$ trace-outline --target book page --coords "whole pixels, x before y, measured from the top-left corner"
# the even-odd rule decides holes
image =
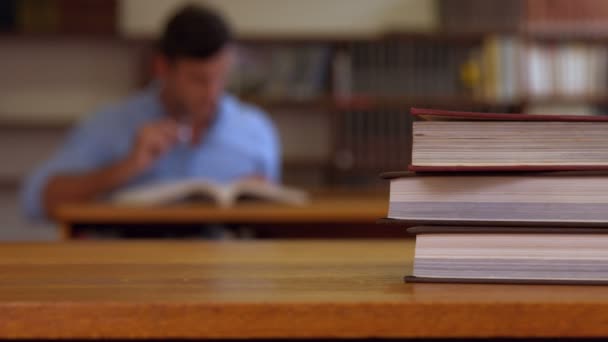
[[[231,199],[232,203],[254,199],[258,199],[264,201],[268,201],[292,205],[306,205],[309,201],[309,197],[307,193],[297,189],[274,184],[269,182],[258,180],[245,180],[234,183],[232,186],[231,193]]]
[[[111,198],[112,202],[120,204],[137,205],[153,205],[166,204],[203,199],[207,199],[215,202],[219,202],[219,198],[222,197],[218,186],[210,182],[198,180],[183,180],[185,181],[167,182],[141,186],[133,189],[129,189],[117,193]]]

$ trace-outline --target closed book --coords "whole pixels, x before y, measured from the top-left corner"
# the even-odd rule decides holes
[[[390,197],[388,218],[405,225],[431,224],[436,225],[481,225],[542,226],[552,225],[563,226],[608,227],[608,172],[503,173],[467,173],[451,174],[439,173],[417,174],[405,172],[383,174],[390,179]]]
[[[462,112],[429,109],[411,108],[411,114],[418,120],[413,123],[412,161],[409,169],[416,172],[447,171],[565,171],[588,170],[608,170],[608,116],[521,114]]]
[[[488,226],[482,227],[440,227],[428,226],[411,228],[407,231],[416,235],[416,245],[412,275],[405,277],[405,282],[462,283],[502,283],[525,284],[580,284],[593,285],[608,284],[608,251],[605,247],[608,243],[608,229],[561,228],[557,227],[540,228],[520,227],[522,228]]]

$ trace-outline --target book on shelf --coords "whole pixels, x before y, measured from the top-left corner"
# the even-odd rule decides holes
[[[15,32],[17,28],[17,0],[4,0],[0,2],[0,33]]]
[[[469,32],[475,33],[491,31],[498,32],[512,32],[517,30],[525,14],[523,4],[523,0],[511,0],[507,1],[499,0],[440,0],[437,5],[439,12],[439,20],[441,29],[446,32],[468,33]]]
[[[603,44],[595,42],[571,42],[550,44],[539,42],[530,44],[523,52],[523,71],[525,88],[531,101],[549,101],[553,99],[563,99],[585,103],[599,97],[603,97],[608,89],[608,49]]]
[[[608,28],[608,2],[601,0],[579,0],[574,2],[569,0],[527,0],[524,8],[526,15],[522,28],[529,32],[538,33],[558,33],[565,34],[571,33],[591,34],[604,31]]]
[[[22,0],[17,2],[17,15],[18,31],[28,33],[55,33],[58,31],[59,21],[59,10],[56,2],[51,0]]]
[[[528,171],[608,170],[608,116],[552,115],[541,115],[462,112],[412,108],[410,113],[419,120],[413,123],[412,163],[410,167],[412,171]]]
[[[416,235],[414,263],[412,274],[404,279],[408,282],[458,283],[587,284],[608,284],[608,251],[605,247],[608,243],[608,228],[559,228],[559,226],[538,228],[522,227],[497,227],[488,225],[480,227],[458,226],[424,226],[409,228],[408,232]]]
[[[335,164],[338,169],[344,171],[356,169],[366,170],[368,174],[371,172],[403,167],[409,163],[409,154],[399,147],[409,145],[410,118],[406,111],[394,109],[385,110],[379,109],[377,110],[363,110],[341,111],[336,114],[335,124],[339,129],[336,137],[336,149],[334,153]]]
[[[410,97],[446,97],[468,96],[472,91],[461,75],[462,65],[466,63],[472,52],[478,47],[458,42],[422,39],[413,39],[406,43],[397,39],[387,39],[382,41],[372,42],[357,42],[342,48],[333,55],[333,77],[336,98],[353,97],[389,97],[393,96]]]
[[[75,34],[113,34],[117,32],[118,18],[118,1],[114,0],[55,0],[59,11],[59,31],[62,33]]]
[[[237,60],[235,71],[231,75],[228,86],[230,90],[240,95],[271,100],[283,99],[301,101],[317,99],[327,92],[329,61],[329,47],[322,44],[315,44],[300,46],[254,46],[242,44],[237,47]]]
[[[608,26],[608,5],[605,0],[511,0],[507,1],[499,0],[440,0],[438,3],[440,28],[446,32],[468,33],[493,32],[522,32],[557,34],[587,33],[592,34],[605,31]]]
[[[153,206],[180,203],[211,203],[223,207],[230,207],[244,201],[263,201],[300,206],[308,203],[308,195],[303,191],[258,180],[245,180],[227,184],[221,184],[203,180],[188,180],[182,181],[169,182],[143,186],[118,192],[111,198],[111,202],[120,205],[145,206]]]
[[[36,33],[85,34],[111,34],[116,32],[117,22],[117,0],[1,0],[0,5],[0,32]]]

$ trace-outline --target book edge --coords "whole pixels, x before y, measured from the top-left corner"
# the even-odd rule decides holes
[[[405,283],[426,283],[449,284],[494,284],[517,285],[587,285],[589,286],[608,285],[608,280],[563,280],[541,279],[513,279],[499,278],[495,279],[473,278],[441,278],[419,277],[411,275],[407,275],[403,279]]]
[[[410,164],[408,167],[409,172],[431,173],[458,172],[510,172],[514,173],[519,172],[563,172],[586,171],[603,171],[608,173],[608,165],[553,165],[549,166],[545,165],[524,165],[502,166],[427,166]]]
[[[561,227],[557,226],[549,227],[534,227],[518,226],[512,227],[490,226],[479,227],[456,226],[415,226],[407,229],[408,233],[413,235],[430,234],[608,234],[608,227],[583,228],[569,227]]]
[[[462,119],[466,121],[466,119],[488,120],[495,121],[545,121],[568,122],[608,122],[608,117],[599,116],[569,115],[543,114],[521,114],[517,113],[513,114],[505,113],[488,113],[478,112],[454,111],[412,107],[410,110],[410,114],[415,117],[425,120],[429,119],[425,117],[439,118],[443,117],[451,119]]]
[[[484,220],[486,221],[447,220],[443,221],[437,220],[418,220],[398,219],[389,217],[378,219],[376,223],[396,225],[404,228],[421,227],[452,227],[456,226],[485,227],[494,227],[513,228],[517,227],[534,228],[553,228],[557,227],[564,228],[577,228],[581,229],[590,228],[596,229],[603,228],[608,228],[608,222],[571,222],[549,221],[492,221]]]

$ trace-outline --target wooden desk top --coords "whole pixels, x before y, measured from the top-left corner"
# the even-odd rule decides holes
[[[65,224],[71,224],[76,222],[97,223],[190,223],[194,222],[227,223],[373,223],[378,219],[386,216],[388,209],[388,196],[346,196],[329,196],[314,198],[310,205],[299,207],[262,203],[241,204],[231,208],[220,208],[210,205],[191,204],[170,206],[149,207],[143,206],[120,206],[108,204],[79,204],[60,207],[52,216],[57,220]]]
[[[404,284],[401,279],[411,268],[412,241],[276,241],[270,242],[89,242],[53,244],[6,244],[0,246],[0,338],[236,338],[401,337],[608,336],[608,287],[492,285]]]

